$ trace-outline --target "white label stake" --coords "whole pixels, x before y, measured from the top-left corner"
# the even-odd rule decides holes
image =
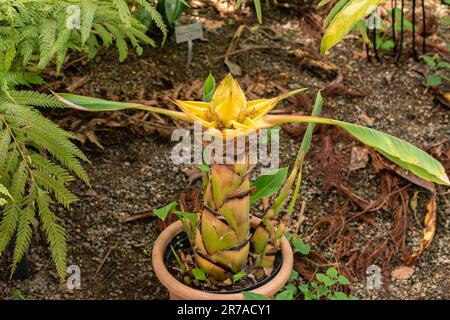
[[[192,24],[180,26],[175,27],[176,43],[188,42],[188,65],[190,65],[192,61],[193,47],[193,40],[202,39],[203,37],[203,29],[201,23],[196,23]]]

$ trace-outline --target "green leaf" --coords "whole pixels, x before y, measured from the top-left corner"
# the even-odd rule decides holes
[[[380,49],[381,48],[383,50],[388,51],[392,50],[395,46],[395,44],[392,40],[388,39],[390,40],[381,41]]]
[[[352,29],[355,24],[373,11],[377,5],[388,0],[352,0],[333,17],[328,26],[323,37],[320,50],[322,54],[326,53],[328,50],[342,40]],[[338,4],[342,5],[340,1]]]
[[[348,298],[346,294],[342,292],[338,291],[334,293],[334,296],[336,300],[348,300]]]
[[[324,285],[319,285],[317,291],[318,289],[318,292],[322,295],[327,295],[329,292],[330,291],[328,287]]]
[[[262,16],[261,1],[259,0],[254,0],[254,4],[257,15],[258,21],[261,25],[262,23]]]
[[[426,82],[426,86],[429,87],[437,87],[441,85],[442,83],[442,78],[440,76],[436,75],[431,75],[427,77]]]
[[[329,287],[335,284],[335,282],[326,275],[322,273],[318,273],[317,275],[316,273],[316,279],[324,284]]]
[[[294,295],[293,291],[289,290],[285,290],[276,295],[275,300],[293,300]]]
[[[188,220],[192,225],[192,226],[196,226],[197,220],[197,214],[195,213],[179,211],[178,211],[174,213],[177,215],[178,219],[183,219],[183,218]]]
[[[337,279],[338,283],[342,285],[349,285],[351,284],[349,280],[344,276],[343,275],[339,275]]]
[[[298,290],[296,286],[294,284],[290,283],[288,283],[284,288],[285,290],[289,290],[293,292],[293,296],[294,295],[296,294]]]
[[[177,204],[178,203],[174,201],[165,206],[161,208],[158,208],[153,210],[154,214],[162,220],[165,220],[167,216],[170,212],[171,211],[176,208]]]
[[[243,296],[245,300],[271,300],[268,297],[262,294],[251,292],[244,291],[243,293],[242,291]]]
[[[180,0],[165,0],[164,3],[166,17],[168,22],[173,25],[178,19],[181,13],[182,9],[182,4]]]
[[[296,239],[292,241],[292,243],[294,247],[294,251],[297,252],[298,252],[304,255],[308,255],[310,252],[310,250],[311,248],[309,244],[305,244],[303,240],[301,239]]]
[[[328,268],[326,272],[326,275],[332,278],[334,278],[338,275],[338,271],[335,268],[331,267],[332,268]]]
[[[25,298],[20,290],[16,288],[12,288],[11,291],[11,296],[14,298],[21,300],[25,300]]]
[[[296,270],[292,270],[289,280],[291,281],[297,279],[299,275],[299,274]]]
[[[246,276],[248,274],[245,272],[239,272],[233,275],[233,283],[237,282]]]
[[[210,73],[203,85],[203,101],[206,102],[210,102],[213,96],[215,89],[216,83],[215,79],[212,75],[211,73]]]
[[[181,259],[173,246],[174,245],[170,245],[171,250],[181,270],[184,272],[186,271],[186,266],[184,264],[181,260]]]
[[[203,172],[209,172],[210,170],[210,169],[209,165],[203,163],[203,164],[198,165],[198,168]]]
[[[202,269],[198,268],[193,268],[192,271],[193,276],[198,280],[203,281],[207,279],[205,272]]]
[[[333,7],[330,11],[325,19],[324,23],[325,27],[329,25],[329,24],[334,18],[347,4],[351,0],[339,0],[339,2],[335,5]],[[320,2],[319,7],[321,4]],[[328,0],[327,3],[329,2]],[[323,0],[322,2],[324,2]]]
[[[287,175],[288,169],[287,167],[283,167],[270,173],[262,175],[251,185],[257,189],[251,196],[251,204],[253,204],[257,201],[265,197],[268,197],[274,194],[282,187]]]

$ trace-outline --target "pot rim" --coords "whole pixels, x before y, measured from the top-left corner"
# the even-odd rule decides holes
[[[180,296],[185,296],[195,300],[243,300],[243,293],[212,293],[192,288],[179,281],[168,271],[164,261],[164,252],[167,246],[170,242],[182,229],[182,225],[180,221],[176,221],[170,225],[159,235],[154,244],[152,252],[152,260],[153,270],[159,280],[170,292]],[[269,281],[263,285],[250,291],[268,296],[272,296],[286,284],[290,277],[293,266],[293,254],[291,246],[288,240],[283,236],[281,240],[281,246],[282,264],[278,273]],[[256,225],[260,222],[260,218],[252,217],[251,224]]]

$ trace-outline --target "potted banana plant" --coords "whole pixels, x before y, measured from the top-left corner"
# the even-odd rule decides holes
[[[138,109],[161,114],[190,123],[200,123],[204,130],[212,130],[225,141],[286,123],[309,123],[296,159],[289,174],[285,170],[277,191],[265,196],[270,196],[264,205],[259,219],[251,218],[250,209],[255,202],[251,196],[262,191],[269,180],[266,176],[258,178],[255,184],[250,182],[249,174],[253,167],[248,161],[248,155],[244,155],[245,162],[231,164],[213,163],[203,171],[203,208],[197,212],[191,213],[176,210],[176,203],[154,211],[157,215],[163,218],[171,211],[177,215],[179,220],[164,230],[155,242],[152,257],[153,269],[159,279],[168,290],[172,299],[243,299],[242,292],[247,291],[272,296],[288,281],[293,265],[293,254],[289,243],[284,236],[287,221],[293,209],[299,190],[303,159],[309,148],[314,124],[337,125],[363,143],[373,148],[388,159],[419,177],[432,182],[449,186],[450,182],[442,165],[435,159],[414,145],[388,134],[363,126],[318,116],[322,105],[322,98],[318,92],[312,115],[273,115],[269,113],[280,101],[292,95],[302,93],[306,89],[299,89],[274,98],[249,101],[235,79],[228,74],[215,90],[215,80],[210,75],[204,86],[204,101],[188,101],[172,100],[182,111],[176,111],[133,103],[116,102],[65,93],[57,94],[58,98],[72,108],[85,111],[109,111],[127,109]],[[244,287],[237,290],[228,290],[233,282],[251,269],[254,274],[263,274],[256,280],[256,285]],[[184,231],[188,239],[184,249],[178,252],[173,248],[174,240]],[[167,254],[171,254],[179,264],[180,277],[169,271]],[[292,189],[295,189],[287,211],[283,210]],[[218,288],[216,292],[207,288]],[[209,283],[206,288],[202,283]]]

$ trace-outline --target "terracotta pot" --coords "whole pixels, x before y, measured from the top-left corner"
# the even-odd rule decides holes
[[[171,300],[244,300],[242,293],[235,293],[231,294],[223,293],[210,293],[192,288],[179,281],[171,275],[166,266],[164,260],[164,254],[167,246],[174,237],[183,231],[181,222],[177,221],[165,229],[158,237],[154,245],[152,253],[152,260],[153,270],[160,281],[168,289]],[[293,266],[293,253],[289,242],[284,236],[281,241],[281,246],[282,264],[278,273],[269,281],[263,285],[250,291],[272,297],[281,289],[282,289],[289,279]],[[258,218],[252,218],[251,225],[255,228],[259,222]]]

